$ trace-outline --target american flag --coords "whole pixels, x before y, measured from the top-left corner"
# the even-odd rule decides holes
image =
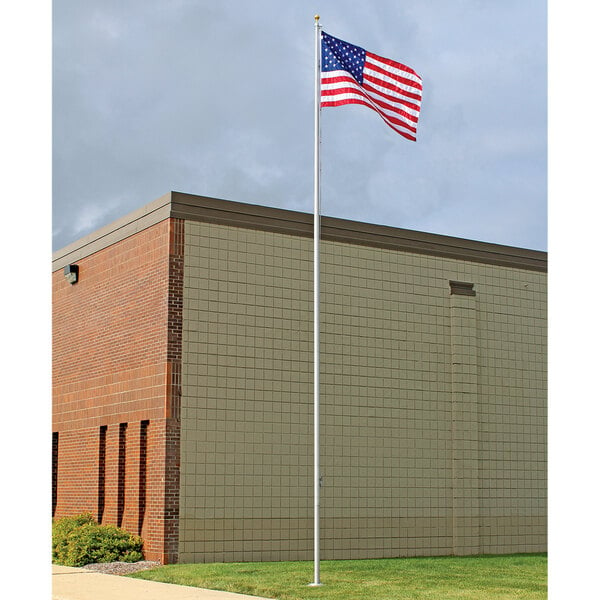
[[[376,111],[390,127],[409,140],[416,141],[416,129],[421,105],[422,79],[413,69],[395,61],[381,57],[322,32],[321,43],[321,107],[338,106],[346,104],[362,104]]]

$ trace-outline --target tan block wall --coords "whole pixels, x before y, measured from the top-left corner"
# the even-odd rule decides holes
[[[546,274],[508,269],[484,272],[478,292],[479,392],[478,404],[479,418],[480,544],[483,553],[496,553],[545,551],[547,542],[547,352]]]
[[[322,242],[321,357],[322,559],[537,551],[545,549],[546,485],[546,355],[545,274],[342,243]],[[310,559],[312,555],[312,240],[301,237],[186,221],[185,229],[184,308],[181,420],[180,562]],[[450,296],[449,280],[469,281],[475,284],[476,297]]]

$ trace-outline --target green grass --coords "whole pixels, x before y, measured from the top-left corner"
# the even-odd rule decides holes
[[[130,576],[143,579],[247,594],[280,600],[450,600],[547,599],[547,556],[542,554],[492,556],[416,558],[366,560],[321,561],[321,587],[307,587],[313,578],[313,562],[230,563],[170,565],[136,573]]]

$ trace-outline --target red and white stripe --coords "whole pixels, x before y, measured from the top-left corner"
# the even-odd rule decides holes
[[[422,81],[420,77],[413,69],[395,61],[377,56],[367,51],[363,71],[363,86],[359,84],[349,72],[342,70],[321,72],[321,107],[338,106],[346,104],[361,104],[370,108],[377,112],[389,126],[409,140],[416,141],[416,129],[421,105]]]

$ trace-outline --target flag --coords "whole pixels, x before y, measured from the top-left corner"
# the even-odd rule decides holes
[[[321,39],[321,107],[336,106],[347,104],[362,104],[376,111],[390,127],[409,140],[416,141],[416,129],[421,105],[422,79],[413,69],[395,61],[379,56],[322,32]]]

